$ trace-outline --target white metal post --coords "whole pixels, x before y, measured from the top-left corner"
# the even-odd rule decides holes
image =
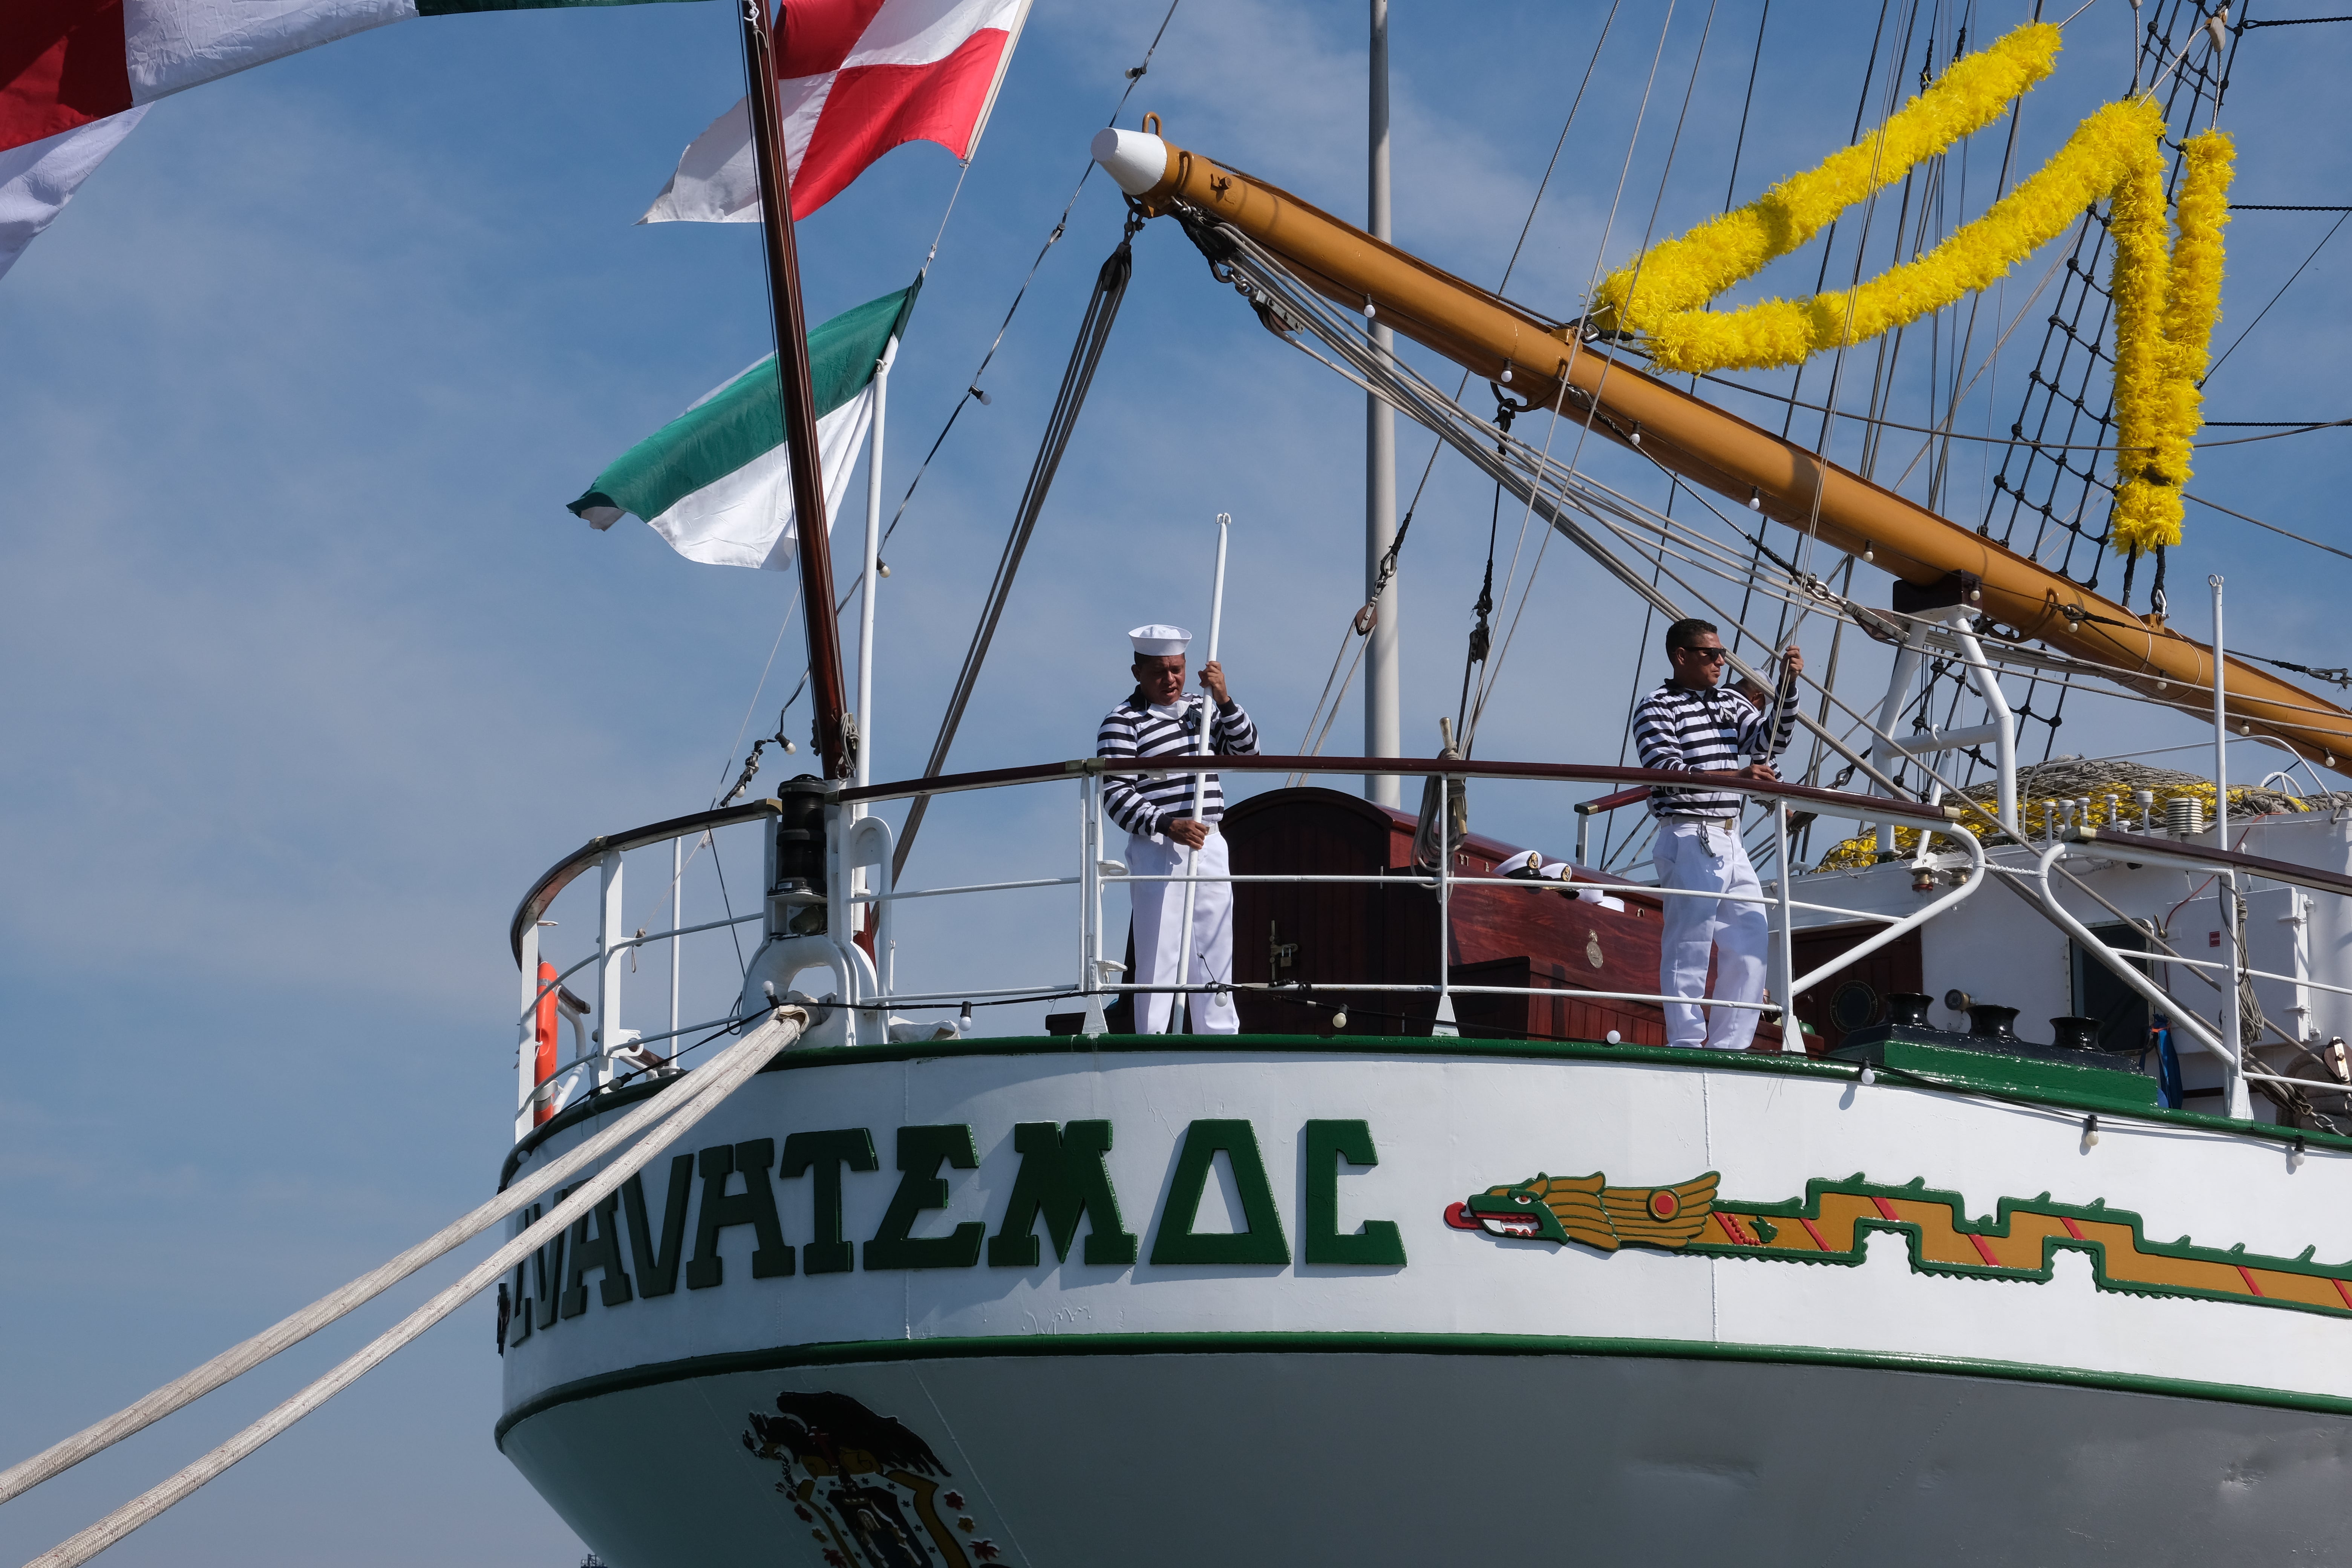
[[[1873,761],[1888,772],[1900,765],[1905,756],[1895,739],[1895,728],[1909,694],[1911,684],[1924,660],[1925,621],[1914,621],[1896,654],[1886,694],[1882,703],[1877,724],[1880,738],[1869,750]],[[1878,854],[1892,857],[1896,851],[1895,824],[1883,821],[1877,825]]]
[[[1102,780],[1098,774],[1088,774],[1081,783],[1082,843],[1084,857],[1081,872],[1082,903],[1082,983],[1087,993],[1085,1028],[1088,1037],[1098,1037],[1108,1031],[1101,991],[1106,980],[1102,939],[1102,835],[1100,807]]]
[[[1399,645],[1401,582],[1392,577],[1373,606],[1376,620],[1366,647],[1364,755],[1394,757],[1402,753]],[[1393,542],[1397,523],[1395,409],[1376,393],[1367,392],[1365,584],[1368,601],[1378,584],[1381,567]],[[1370,74],[1368,101],[1368,231],[1383,242],[1391,237],[1388,0],[1370,0]],[[1366,799],[1393,808],[1401,804],[1401,778],[1392,774],[1372,774],[1365,778]],[[1393,354],[1394,334],[1390,326],[1374,316],[1370,333],[1376,351],[1384,361]]]
[[[1964,609],[1953,614],[1950,626],[1963,650],[1973,685],[1987,705],[1996,752],[1996,809],[2001,826],[2021,843],[2024,837],[2018,813],[2014,715],[2007,703],[1996,672],[1992,670],[1973,631],[1969,626],[1969,614]]]
[[[887,398],[889,373],[899,345],[897,336],[890,337],[877,363],[872,384],[874,400],[867,452],[868,478],[861,596],[857,704],[858,745],[855,775],[859,788],[870,786],[874,729],[873,710],[873,657],[878,575]],[[866,815],[862,805],[854,815]]]
[[[1794,1012],[1792,911],[1792,878],[1790,873],[1788,810],[1785,800],[1776,798],[1772,806],[1778,870],[1778,911],[1771,952],[1771,987],[1781,1010],[1782,1053],[1805,1054],[1802,1029]]]
[[[614,945],[625,937],[622,854],[614,850],[602,858],[599,931],[599,984],[595,1008],[598,1022],[592,1037],[601,1047],[593,1079],[596,1088],[604,1088],[612,1079],[612,1054],[623,1043],[619,1024],[623,966],[629,951]]]
[[[1453,850],[1450,839],[1452,780],[1440,775],[1437,795],[1437,864],[1439,908],[1437,972],[1438,994],[1433,1018],[1432,1038],[1459,1037],[1450,993],[1450,874]]]
[[[1231,514],[1217,513],[1217,535],[1208,651],[1204,664],[1217,662]],[[1192,879],[1198,875],[1199,849],[1190,849],[1186,857],[1181,959],[1176,979],[1179,987],[1190,986],[1190,969],[1193,952],[1193,916],[1198,884]],[[1205,758],[1213,753],[1212,736],[1216,712],[1213,698],[1202,690],[1197,754]],[[1196,824],[1202,820],[1205,809],[1206,771],[1196,772],[1192,818]],[[1173,1034],[1177,1009],[1183,1008],[1189,1024],[1195,1023],[1190,990],[1181,990],[1171,1001],[1169,1032]]]
[[[2243,959],[2238,940],[2241,889],[2235,871],[2230,871],[2219,879],[2217,894],[2227,967],[2225,994],[2221,1026],[2229,1058],[2224,1064],[2227,1114],[2233,1119],[2250,1119],[2252,1111],[2244,1071],[2246,1048],[2242,1035],[2240,1001]],[[2215,806],[2215,847],[2228,849],[2227,716],[2226,712],[2222,575],[2208,576],[2211,592]]]
[[[2315,1044],[2319,1036],[2312,1022],[2311,990],[2305,983],[2310,976],[2310,928],[2313,902],[2308,894],[2296,888],[2287,888],[2288,910],[2279,921],[2289,928],[2291,970],[2295,981],[2288,1011],[2294,1017],[2294,1038],[2306,1044]]]
[[[1093,963],[1092,895],[1097,872],[1094,863],[1091,819],[1087,808],[1089,779],[1082,775],[1078,780],[1079,918],[1077,924],[1078,965],[1078,987],[1089,1015],[1098,1004],[1095,994],[1097,983]]]
[[[519,1141],[532,1130],[532,1101],[536,1085],[536,1021],[538,1011],[540,931],[535,921],[524,928],[519,962],[520,980],[520,1021],[518,1043],[518,1068],[519,1088],[515,1136]]]
[[[2223,628],[2223,578],[2219,574],[2209,576],[2212,607],[2212,670],[2215,800],[2215,848],[2227,850],[2228,804],[2227,799],[2227,727]]]
[[[683,938],[673,934],[669,941],[669,973],[668,1042],[663,1057],[674,1058],[678,1049],[682,949]],[[672,932],[677,932],[683,927],[682,906],[683,837],[673,839],[673,878],[671,887]]]
[[[845,841],[857,820],[854,806],[845,806],[830,796],[823,807],[826,936],[838,959],[842,1000],[845,1005],[845,1044],[875,1043],[860,1037],[858,1026],[859,1008],[870,1008],[873,999],[865,988],[853,933],[854,922],[862,906],[852,900],[852,875]]]

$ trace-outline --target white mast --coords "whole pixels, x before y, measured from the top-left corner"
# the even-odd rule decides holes
[[[1400,584],[1393,578],[1374,605],[1377,623],[1369,636],[1366,664],[1364,755],[1400,756],[1399,633]],[[1376,394],[1368,394],[1366,517],[1366,593],[1369,599],[1378,584],[1381,565],[1394,538],[1397,521],[1394,410]],[[1387,0],[1370,0],[1368,230],[1383,242],[1391,238]],[[1376,804],[1395,807],[1401,804],[1400,779],[1395,775],[1371,774],[1365,777],[1366,797]],[[1393,353],[1393,330],[1375,318],[1370,335],[1382,354]]]

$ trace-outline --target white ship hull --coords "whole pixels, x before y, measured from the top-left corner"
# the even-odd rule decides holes
[[[1060,1040],[793,1053],[692,1131],[694,1151],[866,1128],[881,1168],[840,1173],[843,1226],[856,1268],[807,1271],[825,1215],[817,1172],[772,1180],[793,1273],[753,1278],[756,1223],[718,1229],[719,1282],[691,1282],[705,1174],[661,1247],[669,1155],[646,1168],[642,1238],[626,1204],[612,1211],[629,1299],[611,1304],[601,1266],[579,1271],[575,1315],[554,1312],[507,1352],[503,1451],[615,1568],[709,1563],[1139,1564],[1214,1562],[2060,1563],[2309,1554],[2329,1551],[2352,1450],[2352,1300],[2339,1218],[2352,1192],[2352,1144],[2119,1104],[1998,1061],[1942,1084],[1803,1058],[1463,1042],[1374,1054],[1351,1042],[1246,1041],[1215,1053]],[[1046,1222],[1031,1267],[989,1259],[1024,1177],[1016,1124],[1103,1122],[1119,1224],[1089,1208],[1060,1262]],[[1572,1193],[1550,1204],[1582,1237],[1520,1237],[1510,1189],[1537,1176],[1603,1178],[1606,1237],[1577,1226]],[[1215,1261],[1253,1248],[1227,1235],[1272,1204],[1287,1262]],[[1137,1261],[1087,1261],[1087,1235],[1124,1227]],[[929,1266],[892,1267],[893,1199]],[[1194,1221],[1182,1223],[1187,1167],[1216,1138]],[[975,1169],[938,1159],[961,1134],[899,1129],[970,1129]],[[1337,1157],[1360,1121],[1378,1163]],[[1381,1254],[1389,1222],[1404,1263],[1312,1260]],[[934,1174],[947,1183],[944,1206],[913,1208]]]

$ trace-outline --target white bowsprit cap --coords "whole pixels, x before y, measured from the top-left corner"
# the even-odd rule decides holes
[[[1153,657],[1185,654],[1193,635],[1185,628],[1167,625],[1152,624],[1131,629],[1129,634],[1136,655]]]

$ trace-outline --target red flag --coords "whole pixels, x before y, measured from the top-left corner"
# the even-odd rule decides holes
[[[930,141],[968,160],[981,135],[1029,9],[1030,0],[792,0],[782,12],[778,105],[795,217],[807,217],[889,149],[910,141]],[[672,179],[640,221],[758,221],[761,216],[747,106],[740,100],[688,147]]]

